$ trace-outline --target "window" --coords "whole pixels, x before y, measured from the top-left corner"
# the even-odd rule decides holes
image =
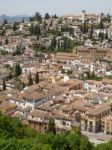
[[[93,124],[92,120],[91,122],[90,120],[90,126],[94,125]]]
[[[62,122],[62,125],[65,126],[66,126],[66,122]]]

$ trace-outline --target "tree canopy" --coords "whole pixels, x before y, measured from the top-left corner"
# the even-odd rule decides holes
[[[22,70],[19,63],[17,65],[16,63],[15,70],[15,75],[18,77],[20,74],[21,76]]]
[[[29,84],[28,82],[29,86],[33,85],[33,81],[31,73],[30,72],[29,79]]]
[[[35,83],[38,84],[39,82],[39,74],[37,70],[35,77]]]
[[[51,130],[53,128],[51,128],[50,128],[50,132],[41,133],[37,133],[37,132],[27,125],[23,125],[18,118],[13,118],[4,114],[0,113],[0,149],[3,150],[108,150],[106,149],[111,150],[112,148],[112,143],[111,141],[105,144],[102,144],[95,146],[89,142],[89,141],[85,136],[81,135],[80,128],[78,127],[73,128],[71,131],[59,133],[54,134]],[[49,122],[49,124],[52,124],[51,122],[54,122],[52,119]],[[53,126],[52,127],[54,126],[54,123],[53,124]]]
[[[6,83],[4,78],[3,80],[3,91],[7,90],[6,89]]]

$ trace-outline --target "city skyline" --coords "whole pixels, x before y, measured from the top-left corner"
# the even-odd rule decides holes
[[[30,1],[22,0],[16,0],[16,2],[13,0],[9,0],[8,4],[6,0],[3,0],[5,1],[0,0],[0,15],[3,14],[9,15],[11,16],[24,14],[27,15],[32,15],[37,11],[41,13],[42,15],[48,12],[51,14],[63,15],[72,14],[80,14],[83,9],[90,13],[102,13],[100,12],[108,13],[112,14],[112,10],[111,7],[112,1],[110,0],[108,0],[108,4],[106,0],[86,0],[77,0],[79,1],[73,0],[75,1],[69,0],[71,1],[64,0],[58,1],[60,0],[54,1],[50,0],[46,0],[46,3],[45,0],[34,0]]]

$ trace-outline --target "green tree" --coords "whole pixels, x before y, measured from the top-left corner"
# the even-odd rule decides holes
[[[74,132],[73,132],[69,134],[68,134],[66,138],[67,138],[67,142],[68,142],[71,150],[79,150],[80,148],[80,135],[79,135]]]
[[[69,146],[69,142],[68,144],[66,137],[66,134],[60,133],[62,134],[56,134],[53,138],[51,142],[51,143],[53,150],[71,150]]]
[[[101,42],[103,41],[105,37],[104,38],[104,33],[102,32],[99,33],[99,38]]]
[[[16,21],[13,25],[13,31],[16,31],[17,30],[17,26]]]
[[[22,70],[19,63],[17,65],[16,63],[15,70],[15,75],[18,77],[20,74],[21,76]]]
[[[53,133],[55,136],[56,132],[56,131],[54,119],[50,119],[48,125],[47,132],[49,133]]]
[[[83,33],[87,33],[88,31],[88,21],[84,21],[84,23],[82,25],[81,30]]]
[[[25,86],[25,83],[23,81],[22,83],[22,87],[24,90]]]
[[[0,113],[0,138],[4,139],[5,137],[5,139],[10,138],[14,138],[23,139],[27,137],[34,137],[36,136],[36,132],[31,128],[28,126],[23,125],[18,118],[13,118],[4,114]]]
[[[54,51],[56,47],[57,42],[55,37],[53,37],[51,44],[51,50]]]
[[[99,29],[104,29],[103,19],[101,19],[99,25]]]
[[[72,130],[72,131],[54,134],[54,128],[53,130],[51,126],[50,128],[50,132],[42,133],[38,133],[27,125],[23,125],[18,118],[11,117],[7,115],[0,113],[0,149],[3,150],[111,150],[112,148],[112,141],[109,142],[104,144],[100,144],[96,146],[92,145],[85,136],[81,135],[80,128],[77,127]]]
[[[91,26],[90,35],[90,39],[94,38],[93,37],[93,25]]]
[[[109,24],[111,22],[111,18],[109,12],[107,15],[107,20]]]
[[[25,20],[23,18],[22,23],[25,23]]]
[[[6,31],[7,30],[3,29],[2,30],[0,35],[3,36],[5,35]]]
[[[7,19],[4,19],[3,23],[5,24],[9,24],[8,23]]]
[[[106,32],[105,35],[105,39],[108,40],[108,32]]]
[[[61,43],[60,51],[65,52],[72,52],[73,49],[75,44],[74,41],[73,41],[70,39],[66,37],[65,37],[62,39],[63,41],[62,45]]]
[[[81,138],[80,143],[80,150],[92,150],[93,148],[92,144],[89,142],[89,140],[85,137],[86,138]]]
[[[91,79],[95,79],[96,77],[94,70],[91,75]]]
[[[33,22],[34,21],[34,17],[29,17],[30,22]]]
[[[30,31],[30,32],[32,35],[36,35],[37,37],[38,40],[39,38],[39,37],[41,34],[40,26],[36,24],[36,25],[31,24]]]
[[[4,78],[3,80],[3,91],[7,90],[6,89],[6,83]]]
[[[39,82],[39,74],[37,70],[35,77],[35,83],[38,84]]]
[[[67,38],[64,38],[64,52],[66,52],[68,46],[67,43]]]
[[[34,26],[32,22],[31,25],[29,29],[31,34],[35,33],[34,32],[33,29],[34,31]]]
[[[52,18],[57,19],[58,17],[55,13],[52,17]]]
[[[42,17],[40,13],[38,12],[36,12],[34,18],[35,21],[41,21]]]
[[[33,85],[33,81],[31,73],[30,72],[29,79],[29,86]]]
[[[45,18],[47,21],[50,17],[49,13],[45,13]]]
[[[21,53],[21,49],[19,45],[17,45],[15,53],[15,55],[20,55]]]
[[[9,79],[12,79],[12,73],[10,71],[9,75]]]
[[[41,34],[40,26],[36,25],[35,30],[35,34],[37,37],[37,39],[38,41]]]
[[[7,37],[6,36],[5,43],[7,46],[9,42],[9,41]]]

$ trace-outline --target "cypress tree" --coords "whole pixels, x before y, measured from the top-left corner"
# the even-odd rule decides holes
[[[13,31],[16,31],[17,30],[16,21],[13,25]]]
[[[67,38],[64,38],[64,52],[66,52],[67,48]]]
[[[22,86],[23,90],[25,87],[25,83],[23,81]]]
[[[108,32],[106,32],[105,35],[105,39],[108,40]]]
[[[23,18],[22,23],[25,23],[25,20]]]
[[[40,13],[36,12],[34,18],[35,21],[41,21],[42,19],[42,17]]]
[[[19,71],[18,75],[21,75],[21,68],[19,62],[18,65],[18,73]]]
[[[90,37],[91,40],[93,37],[93,26],[91,26]]]
[[[9,42],[7,37],[6,36],[5,43],[7,46]]]
[[[105,40],[104,39],[104,35],[105,36],[103,32],[101,34],[101,41]]]
[[[7,90],[6,89],[6,83],[4,78],[3,80],[3,91]]]
[[[95,72],[93,70],[91,77],[93,79],[95,79]]]
[[[56,43],[56,38],[54,36],[51,43],[51,50],[53,50],[54,51],[56,47],[57,41]]]
[[[39,82],[39,74],[37,70],[35,78],[35,83],[38,84]]]
[[[22,54],[21,53],[21,47],[18,45],[17,45],[15,54],[18,55]]]
[[[41,34],[40,27],[38,26],[36,26],[36,31],[37,39],[38,41]]]
[[[56,131],[54,119],[50,119],[48,125],[47,132],[49,133],[53,133],[55,136],[56,132]]]
[[[15,72],[16,77],[17,76],[21,75],[21,68],[19,62],[17,65],[16,63]]]
[[[108,12],[107,16],[107,20],[109,24],[111,22],[111,18]]]
[[[50,17],[49,13],[46,13],[45,15],[45,19],[48,20]]]
[[[10,71],[9,78],[10,79],[12,79],[12,75]]]
[[[30,72],[29,81],[29,86],[33,85],[33,80]]]
[[[99,29],[104,29],[103,19],[102,18],[99,24]]]
[[[83,27],[83,33],[86,33],[87,31],[87,24],[85,20]]]
[[[9,24],[8,23],[7,19],[4,19],[3,23],[5,24]]]
[[[31,34],[34,34],[34,26],[35,25],[31,24],[30,31]]]
[[[16,63],[15,70],[15,76],[18,76],[18,68]]]

